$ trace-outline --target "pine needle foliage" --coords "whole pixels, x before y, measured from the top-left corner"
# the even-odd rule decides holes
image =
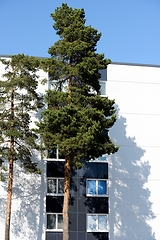
[[[98,31],[90,26],[86,26],[85,14],[84,9],[74,9],[63,3],[61,7],[57,7],[51,15],[54,21],[53,27],[60,39],[49,48],[48,52],[52,57],[42,62],[43,69],[49,72],[51,84],[54,90],[46,92],[46,105],[49,107],[43,112],[41,121],[38,125],[39,130],[45,145],[46,149],[51,150],[58,147],[59,153],[65,157],[64,172],[64,190],[63,213],[63,240],[69,240],[69,208],[71,168],[81,168],[83,165],[83,161],[88,161],[96,158],[104,154],[110,154],[115,153],[118,149],[111,140],[108,133],[109,129],[113,126],[116,120],[114,104],[114,100],[100,97],[100,88],[99,79],[101,75],[99,72],[100,69],[105,69],[111,61],[104,58],[104,54],[98,54],[96,49],[97,43],[100,39],[101,35]]]
[[[61,7],[56,8],[55,12],[51,14],[52,19],[53,17],[54,23],[53,27],[56,31],[57,36],[58,35],[60,39],[56,42],[49,48],[48,52],[51,56],[52,62],[54,58],[55,63],[49,69],[50,79],[54,80],[58,80],[59,86],[67,80],[72,77],[72,81],[81,84],[85,84],[89,85],[99,93],[100,87],[98,80],[100,76],[99,70],[107,68],[107,64],[111,62],[109,59],[105,59],[103,54],[98,54],[96,51],[97,42],[100,40],[101,34],[97,30],[90,26],[86,26],[85,23],[86,22],[84,9],[73,9],[66,4],[62,4]]]
[[[38,84],[38,77],[36,73],[39,68],[39,62],[38,58],[26,56],[22,54],[18,54],[20,55],[12,56],[8,59],[0,59],[5,67],[5,72],[2,77],[0,81],[0,166],[1,172],[0,176],[1,180],[5,180],[6,171],[8,170],[8,175],[7,174],[8,184],[8,189],[6,209],[5,239],[6,240],[10,240],[10,224],[11,214],[12,192],[13,180],[14,176],[13,171],[15,160],[27,171],[31,173],[41,173],[41,170],[37,167],[37,163],[33,163],[31,159],[32,154],[32,150],[37,148],[36,140],[37,138],[36,134],[30,129],[30,125],[31,121],[30,116],[31,111],[36,111],[43,106],[42,99],[37,93],[36,91]],[[6,167],[8,164],[8,169]]]
[[[14,160],[18,160],[23,167],[30,172],[37,172],[38,170],[35,163],[32,163],[31,158],[32,149],[34,149],[37,147],[35,141],[37,137],[33,131],[31,131],[29,126],[31,122],[30,115],[31,111],[36,111],[43,106],[42,99],[37,93],[36,91],[38,84],[38,77],[36,73],[39,67],[39,62],[38,58],[26,56],[21,54],[15,56],[11,56],[9,60],[4,59],[0,59],[0,61],[4,64],[5,68],[5,74],[3,74],[3,78],[0,82],[0,159],[1,163],[6,160],[10,158],[11,154],[15,154],[14,155]],[[9,142],[10,144],[10,137],[14,137],[14,153],[10,149]],[[10,105],[14,104],[14,106]]]
[[[70,89],[71,93],[65,92],[53,91],[49,90],[46,96],[46,100],[48,107],[42,114],[42,120],[40,124],[39,123],[39,128],[47,149],[52,149],[58,146],[60,155],[65,156],[69,156],[71,165],[76,168],[83,164],[83,160],[90,161],[88,160],[94,159],[106,153],[108,154],[115,153],[118,149],[111,140],[108,134],[109,129],[113,126],[116,120],[115,110],[114,105],[114,100],[110,100],[106,97],[104,98],[99,95],[91,94],[88,87],[84,87],[80,89],[74,88]]]

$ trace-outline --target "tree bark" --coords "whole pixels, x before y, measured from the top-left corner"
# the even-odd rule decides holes
[[[10,240],[10,229],[11,213],[12,195],[13,177],[13,170],[14,152],[14,138],[12,135],[10,138],[10,151],[9,168],[8,185],[7,201],[6,208],[6,214],[5,231],[5,240]],[[10,127],[13,128],[14,128],[14,89],[12,89],[11,96],[11,122]]]
[[[69,240],[69,206],[70,190],[70,173],[71,175],[70,159],[68,158],[67,157],[65,161],[64,172],[64,194],[63,211],[63,240]]]
[[[7,200],[6,213],[5,231],[5,240],[10,240],[10,227],[11,213],[11,209],[12,193],[13,177],[13,158],[12,156],[9,162],[9,171],[8,186]]]
[[[68,156],[67,155],[65,159],[64,174],[64,194],[63,211],[63,240],[69,240],[69,208],[70,190],[70,176],[71,170],[70,161],[70,157]],[[68,97],[71,98],[71,91],[72,79],[71,75],[68,79]],[[72,63],[72,58],[71,56],[69,63],[70,67]]]

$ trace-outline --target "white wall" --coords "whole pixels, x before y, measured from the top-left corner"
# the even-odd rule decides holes
[[[39,163],[39,168],[43,170],[41,175],[31,174],[27,173],[16,164],[14,166],[13,194],[12,201],[11,230],[10,239],[13,240],[27,240],[31,239],[36,240],[44,240],[45,238],[46,221],[45,212],[46,181],[45,178],[46,173],[45,170],[45,164],[38,152],[33,151],[33,160]],[[0,239],[4,239],[5,216],[6,204],[7,182],[0,182]],[[38,92],[44,94],[47,89],[47,85],[40,85],[41,79],[48,78],[48,74],[41,70],[38,72],[39,78],[39,83]],[[34,125],[34,121],[39,119],[40,113],[32,113],[32,128]],[[2,75],[4,72],[4,67],[0,62],[0,78],[2,81]]]
[[[115,125],[111,131],[111,137],[120,148],[118,152],[109,158],[109,169],[110,187],[109,191],[110,205],[110,240],[160,240],[160,196],[159,192],[160,186],[160,176],[159,172],[160,166],[160,109],[159,105],[160,101],[160,67],[111,64],[107,70],[107,83],[106,90],[108,98],[115,99],[118,119]]]

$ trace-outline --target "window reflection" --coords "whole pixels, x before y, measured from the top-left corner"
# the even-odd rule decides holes
[[[63,193],[64,191],[64,179],[58,179],[58,193]]]
[[[87,221],[88,225],[87,229],[92,231],[96,230],[96,215],[88,215],[88,217]]]
[[[62,214],[58,213],[47,213],[47,229],[50,230],[62,230],[63,228],[63,218]]]
[[[88,214],[87,217],[87,231],[98,232],[103,232],[107,231],[107,215],[101,214]]]
[[[88,179],[87,182],[87,194],[90,195],[107,195],[107,180],[102,180],[96,179],[90,180],[92,179]]]
[[[47,214],[47,229],[55,229],[56,227],[56,215],[54,214]]]
[[[48,178],[47,181],[47,193],[58,194],[63,194],[64,190],[64,179]]]
[[[88,180],[87,183],[87,194],[94,195],[96,194],[96,180]]]
[[[106,230],[107,222],[107,216],[103,215],[105,216],[101,215],[98,215],[98,230],[103,230],[101,231]]]
[[[101,81],[99,82],[100,84],[100,91],[101,95],[106,95],[106,88],[105,90],[106,86],[106,82],[105,81]]]
[[[58,217],[58,229],[63,229],[63,216],[59,214]]]
[[[98,180],[98,194],[101,195],[106,194],[106,181],[104,180]]]
[[[56,193],[56,179],[48,179],[47,184],[47,192],[50,193]]]

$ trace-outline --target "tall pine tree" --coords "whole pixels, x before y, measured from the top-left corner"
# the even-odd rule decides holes
[[[5,73],[2,80],[0,80],[0,161],[1,167],[5,166],[8,161],[8,189],[6,209],[5,236],[5,240],[10,240],[10,230],[11,210],[12,200],[13,172],[14,164],[17,159],[21,166],[29,172],[40,173],[40,171],[37,167],[37,163],[33,163],[31,159],[32,153],[32,149],[36,148],[36,142],[37,136],[30,129],[30,111],[37,111],[42,105],[42,101],[41,97],[37,94],[36,90],[38,85],[38,77],[36,73],[39,67],[39,60],[33,57],[30,57],[22,55],[12,56],[8,60],[2,59],[1,60],[5,67]]]
[[[64,178],[64,191],[63,214],[63,240],[69,240],[69,217],[68,212],[69,208],[70,186],[70,178],[71,168],[78,168],[83,166],[83,160],[88,161],[106,153],[110,154],[115,153],[118,149],[112,142],[108,134],[108,129],[113,126],[116,119],[114,105],[114,101],[99,96],[100,88],[99,81],[100,75],[99,70],[106,68],[110,60],[105,59],[103,54],[97,54],[96,49],[97,42],[100,40],[101,35],[98,31],[90,26],[85,26],[85,16],[84,9],[73,9],[66,4],[62,4],[62,6],[57,8],[51,15],[54,21],[53,27],[58,35],[60,39],[51,46],[48,51],[51,56],[51,61],[47,61],[44,67],[48,66],[50,81],[54,83],[54,90],[47,93],[46,97],[46,101],[48,108],[43,112],[41,122],[39,125],[39,131],[43,139],[46,149],[53,149],[58,146],[60,154],[65,155]]]

